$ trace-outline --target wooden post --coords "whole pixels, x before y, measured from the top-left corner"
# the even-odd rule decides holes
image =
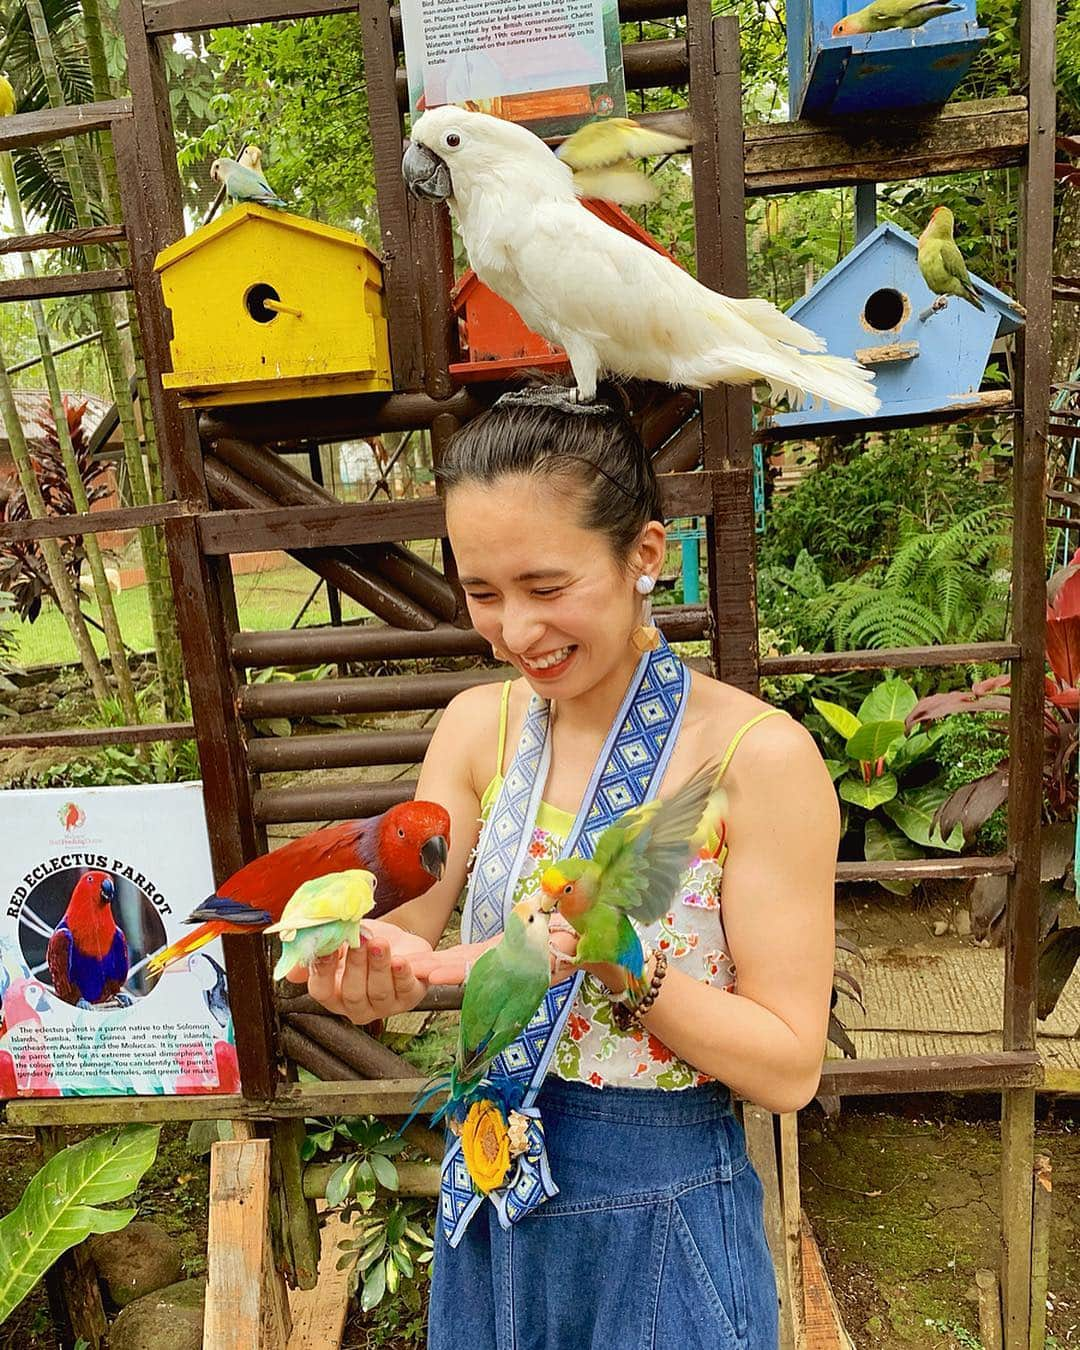
[[[220,1141],[212,1146],[209,1209],[208,1274],[203,1341],[205,1350],[286,1350],[290,1330],[288,1303],[283,1281],[274,1265],[270,1226],[270,1145],[267,1139]]]
[[[1004,1341],[1009,1350],[1028,1346],[1031,1290],[1032,1163],[1034,1144],[1034,1089],[1014,1089],[1003,1093],[1002,1136],[1002,1293]]]
[[[271,1127],[272,1160],[280,1233],[280,1246],[289,1283],[294,1287],[303,1290],[313,1289],[318,1281],[320,1244],[317,1215],[314,1203],[305,1196],[303,1173],[300,1151],[305,1135],[305,1126],[301,1119],[274,1122]]]
[[[1003,1350],[1002,1320],[1000,1286],[997,1274],[988,1268],[975,1271],[975,1281],[978,1293],[978,1306],[980,1337],[985,1350]]]
[[[805,1344],[804,1284],[802,1262],[802,1234],[801,1193],[799,1169],[798,1112],[786,1112],[779,1115],[779,1134],[781,1201],[785,1265],[790,1301],[794,1344],[800,1350]]]
[[[69,1249],[54,1263],[45,1276],[45,1284],[51,1313],[58,1332],[67,1344],[73,1345],[81,1339],[92,1350],[102,1350],[106,1343],[108,1329],[96,1270],[89,1255],[87,1244],[83,1242]],[[50,1125],[37,1128],[43,1162],[47,1161],[69,1143],[65,1128]]]
[[[781,1198],[773,1114],[748,1102],[743,1104],[742,1113],[748,1155],[763,1186],[763,1215],[765,1231],[775,1270],[780,1309],[780,1350],[797,1350],[792,1303],[792,1292],[788,1277],[785,1230]]]
[[[1044,1350],[1046,1330],[1052,1211],[1052,1171],[1050,1157],[1040,1154],[1035,1159],[1033,1194],[1031,1308],[1030,1350]]]

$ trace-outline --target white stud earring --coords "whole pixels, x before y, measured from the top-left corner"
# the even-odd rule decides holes
[[[643,596],[649,596],[655,588],[655,578],[648,574],[641,574],[637,579],[635,583],[635,589],[637,593]]]

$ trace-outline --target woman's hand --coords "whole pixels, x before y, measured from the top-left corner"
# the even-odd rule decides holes
[[[299,965],[286,976],[293,983],[307,983],[309,994],[330,1011],[345,1016],[355,1024],[362,1025],[413,1009],[427,991],[428,981],[419,974],[425,959],[429,962],[433,952],[427,941],[392,924],[373,920],[363,922],[363,945],[354,949],[344,946],[332,955],[314,960],[309,969]]]

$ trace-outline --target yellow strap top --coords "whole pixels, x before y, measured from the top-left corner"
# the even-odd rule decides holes
[[[496,773],[485,790],[481,803],[482,809],[486,809],[502,781],[507,732],[509,699],[512,681],[506,681],[502,686]],[[739,745],[746,733],[759,723],[775,715],[786,715],[781,708],[766,708],[749,719],[737,729],[729,741],[719,765],[717,775],[718,782],[726,771]],[[553,817],[560,817],[572,822],[574,814],[541,802],[541,810],[549,820]]]

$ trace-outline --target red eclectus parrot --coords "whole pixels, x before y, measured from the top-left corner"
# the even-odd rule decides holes
[[[94,870],[86,873],[78,880],[60,923],[56,926],[47,946],[47,960],[56,996],[64,1002],[81,1007],[90,1007],[120,996],[130,1002],[121,992],[129,974],[129,955],[126,937],[115,921],[111,905],[117,892],[113,878],[105,872]]]
[[[644,965],[644,951],[631,919],[649,925],[666,913],[681,879],[700,849],[718,838],[718,821],[724,798],[715,783],[716,767],[707,766],[671,797],[654,800],[627,811],[601,834],[591,859],[563,858],[546,868],[541,877],[542,902],[547,910],[556,909],[579,935],[573,963],[616,964],[624,970],[630,990],[640,994]]]
[[[186,922],[200,926],[149,958],[149,973],[159,973],[172,962],[195,951],[224,933],[258,933],[281,919],[287,901],[304,882],[333,873],[360,869],[372,872],[377,880],[375,905],[367,917],[373,919],[424,893],[442,876],[449,850],[450,820],[445,808],[432,802],[414,801],[397,804],[377,817],[349,821],[321,829],[251,861],[228,879],[189,916]]]

